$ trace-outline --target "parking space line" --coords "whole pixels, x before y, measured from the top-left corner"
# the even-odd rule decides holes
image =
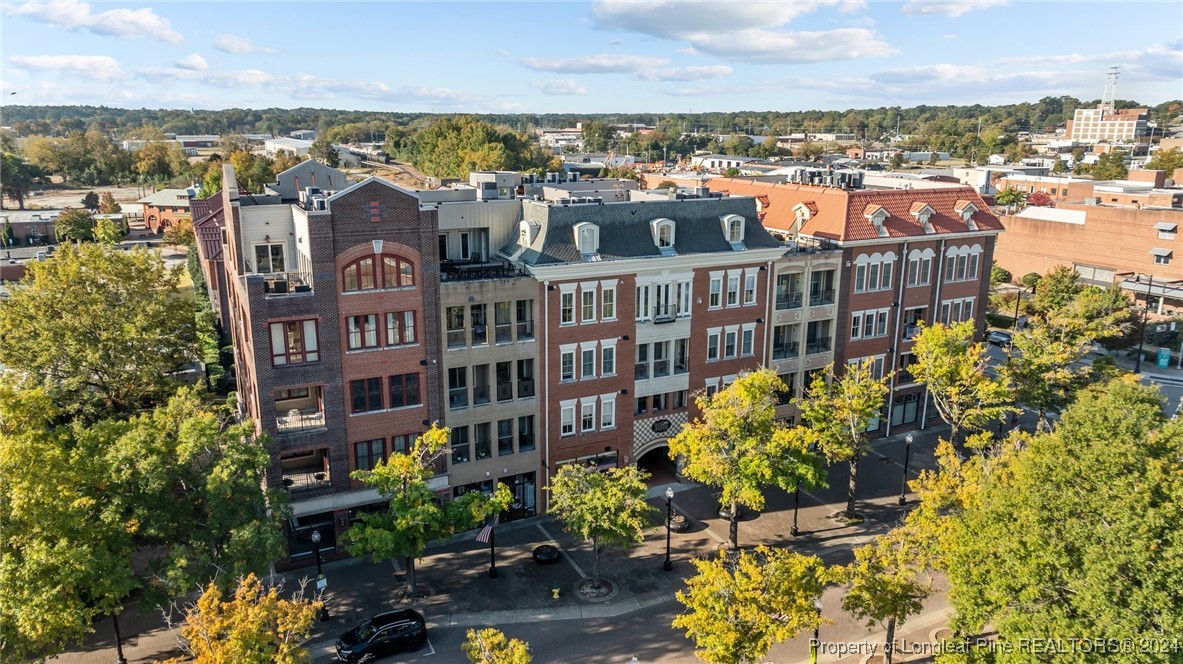
[[[556,547],[558,550],[577,573],[579,574],[580,578],[587,578],[588,575],[582,570],[563,547],[558,544],[558,543],[540,523],[536,524],[538,528],[552,545]]]

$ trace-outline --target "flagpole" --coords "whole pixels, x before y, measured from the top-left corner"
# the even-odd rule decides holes
[[[497,578],[498,572],[496,568],[495,553],[495,525],[490,531],[489,541],[490,547],[490,567],[487,575],[491,578]]]

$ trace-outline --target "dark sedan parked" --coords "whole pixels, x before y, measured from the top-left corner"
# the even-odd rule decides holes
[[[423,616],[417,611],[410,609],[380,614],[374,617],[342,635],[336,642],[336,652],[339,660],[350,664],[373,661],[379,657],[402,651],[413,652],[419,650],[427,642],[427,631]]]

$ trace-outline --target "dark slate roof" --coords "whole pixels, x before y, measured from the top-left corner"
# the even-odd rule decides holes
[[[661,217],[675,222],[675,252],[680,255],[722,252],[739,254],[724,235],[720,219],[727,214],[737,214],[745,218],[744,245],[747,249],[780,247],[784,245],[769,234],[758,218],[754,199],[749,197],[718,198],[570,205],[527,203],[523,206],[524,220],[537,222],[541,226],[535,241],[521,253],[519,260],[528,265],[541,265],[585,262],[575,245],[574,226],[584,221],[599,226],[599,260],[603,261],[662,256],[653,239],[650,222]],[[515,233],[512,240],[500,250],[511,256],[519,250],[519,234]]]

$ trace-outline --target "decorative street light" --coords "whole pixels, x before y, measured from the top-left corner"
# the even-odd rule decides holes
[[[326,604],[323,598],[323,591],[327,584],[327,580],[324,576],[322,570],[320,547],[319,545],[322,539],[318,530],[313,530],[311,536],[311,540],[314,546],[314,550],[317,568],[317,582],[316,586],[318,593],[322,595],[321,600],[321,607],[319,615],[319,621],[328,621],[329,615]]]
[[[906,446],[905,453],[905,459],[903,467],[903,474],[901,480],[900,494],[898,500],[899,505],[903,505],[907,503],[906,494],[908,468],[910,456],[910,447],[914,439],[913,434],[909,432],[905,437]]]
[[[793,522],[790,531],[790,535],[795,537],[800,534],[798,527],[798,514],[800,490],[800,481],[798,478],[798,482],[794,492],[794,503]]]
[[[819,650],[820,648],[820,622],[822,614],[822,603],[820,598],[814,601],[814,604],[818,614],[818,621],[815,625],[811,642],[810,643],[810,664],[817,664]]]
[[[115,636],[117,655],[116,664],[128,664],[128,661],[125,657],[122,648],[122,643],[117,614],[112,614],[112,618]]]
[[[662,569],[665,571],[672,571],[671,552],[672,507],[672,500],[674,496],[674,492],[673,488],[667,486],[664,494],[666,499],[667,513],[667,518],[666,523],[667,529],[666,554]]]

